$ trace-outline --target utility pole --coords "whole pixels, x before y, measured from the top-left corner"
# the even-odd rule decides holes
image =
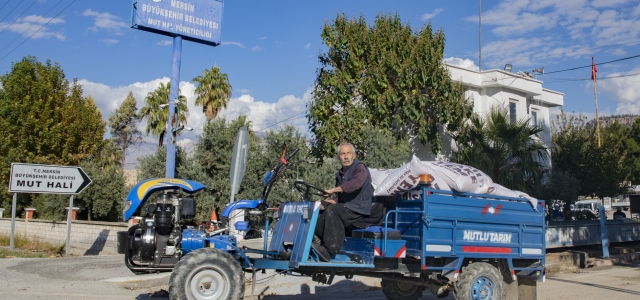
[[[481,52],[482,44],[482,24],[481,20],[482,10],[482,0],[479,0],[479,67],[478,65],[480,73],[482,70],[482,50]]]
[[[592,78],[594,86],[594,94],[596,109],[596,128],[597,136],[598,148],[601,148],[600,127],[599,121],[598,106],[597,91],[596,87],[597,79],[596,72],[597,74],[597,69],[594,60],[593,56],[592,59]]]

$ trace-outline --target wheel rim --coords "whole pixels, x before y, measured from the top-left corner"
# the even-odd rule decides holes
[[[407,296],[412,295],[415,291],[416,286],[412,284],[404,282],[396,281],[396,285],[399,293],[400,295]]]
[[[230,281],[227,275],[216,268],[201,268],[191,273],[193,274],[190,278],[185,287],[191,298],[200,300],[219,299],[227,299],[230,291]]]
[[[489,277],[481,276],[476,279],[473,283],[471,290],[471,299],[476,300],[487,300],[494,299],[493,295],[494,293],[494,283]]]

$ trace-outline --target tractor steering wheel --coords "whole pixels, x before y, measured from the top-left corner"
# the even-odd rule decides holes
[[[322,189],[316,186],[310,184],[306,182],[299,180],[298,180],[294,182],[294,186],[301,194],[303,196],[303,200],[311,201],[311,196],[318,196],[323,198],[324,200],[325,195],[325,191]]]

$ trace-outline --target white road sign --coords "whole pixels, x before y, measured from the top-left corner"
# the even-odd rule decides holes
[[[12,193],[37,193],[60,194],[78,194],[92,182],[85,172],[79,167],[17,163],[12,163],[9,190]]]

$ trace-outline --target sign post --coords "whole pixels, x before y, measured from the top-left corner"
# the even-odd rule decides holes
[[[15,221],[17,193],[33,193],[56,194],[70,194],[70,206],[68,215],[67,226],[66,255],[68,256],[69,252],[70,242],[71,216],[73,204],[73,196],[83,191],[92,181],[80,167],[49,165],[18,163],[12,163],[10,176],[9,191],[13,193],[11,232],[10,243],[10,251],[14,250]]]
[[[177,102],[179,98],[180,69],[181,63],[182,39],[212,46],[220,45],[220,39],[223,5],[223,1],[213,0],[184,0],[180,1],[158,0],[133,0],[132,22],[131,27],[137,29],[173,37],[173,48],[170,97],[168,105],[169,112],[167,128],[167,133],[170,137],[167,144],[166,173],[166,178],[173,178],[175,174],[176,137],[178,129],[178,115]]]
[[[247,127],[245,125],[239,129],[233,150],[230,171],[230,181],[231,185],[230,204],[234,201],[236,192],[238,192],[246,170],[246,165],[248,154],[248,134]],[[235,226],[236,222],[240,221],[244,221],[244,210],[240,210],[232,216],[230,216],[230,226],[232,229],[232,233],[235,234],[239,241],[242,237],[237,230]]]
[[[10,243],[10,251],[14,252],[14,245],[15,227],[15,223],[16,207],[17,197],[17,193],[14,193],[13,195],[12,208],[12,219],[11,224]]]

